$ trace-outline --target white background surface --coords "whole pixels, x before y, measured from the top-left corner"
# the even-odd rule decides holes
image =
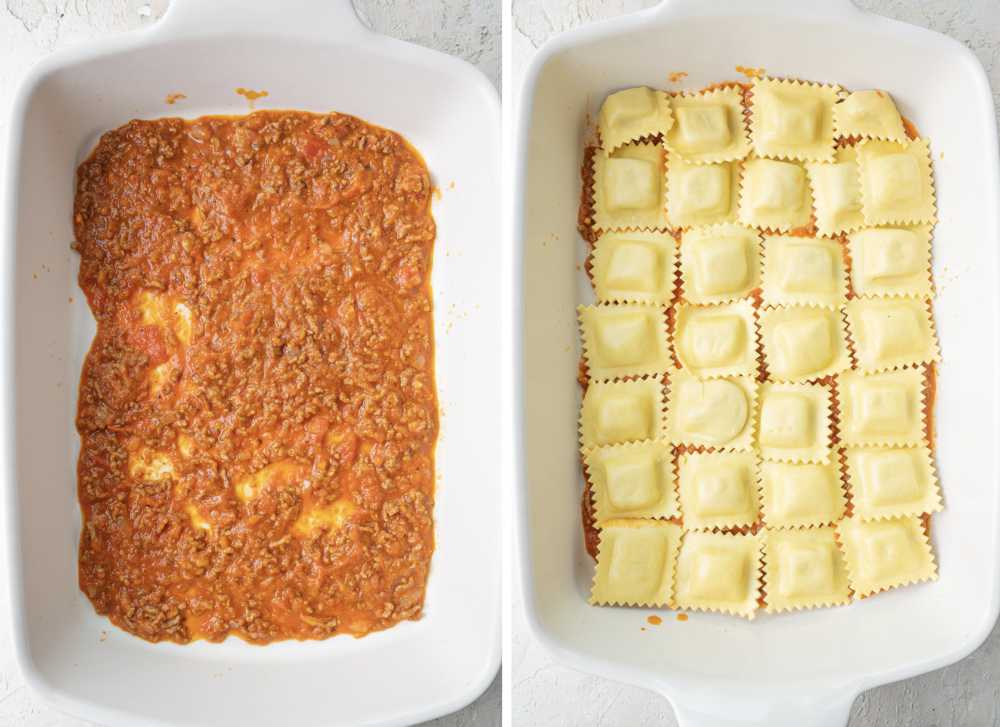
[[[584,725],[596,727],[644,727],[677,725],[670,707],[662,697],[646,690],[573,671],[555,663],[527,633],[520,602],[519,579],[515,577],[513,632],[513,724],[519,727],[554,727]],[[1000,629],[996,629],[984,645],[971,656],[952,667],[865,693],[854,705],[850,727],[976,727],[1000,724]],[[996,0],[855,0],[865,9],[945,33],[971,46],[987,70],[997,104],[1000,100],[1000,3]],[[605,18],[655,5],[657,0],[513,0],[514,33],[512,38],[514,97],[506,102],[516,102],[522,77],[535,50],[553,34],[593,20]],[[683,628],[683,624],[667,619],[660,628]]]
[[[32,63],[54,50],[74,43],[102,37],[155,22],[167,8],[170,0],[6,0],[0,11],[0,138],[6,143],[8,120],[13,94],[22,75]],[[497,85],[499,80],[500,20],[498,0],[356,0],[355,4],[363,20],[379,32],[457,55],[475,64]],[[42,705],[22,682],[12,658],[9,630],[6,578],[0,576],[0,727],[82,727],[89,724],[63,715]],[[498,727],[500,723],[500,677],[477,702],[458,713],[427,724],[436,727]]]

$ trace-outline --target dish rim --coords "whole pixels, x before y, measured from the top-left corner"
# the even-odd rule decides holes
[[[8,323],[15,321],[16,301],[15,273],[16,225],[18,166],[16,162],[24,133],[27,105],[49,74],[102,58],[132,51],[138,52],[154,44],[196,39],[207,35],[282,38],[304,12],[316,13],[307,0],[295,0],[293,12],[273,30],[255,25],[270,8],[265,0],[251,0],[253,13],[246,17],[244,25],[231,29],[209,22],[190,35],[192,24],[202,10],[193,0],[173,0],[162,18],[149,26],[58,50],[40,59],[20,79],[12,101],[3,177],[6,184],[1,208],[5,214],[0,231],[0,238],[6,243],[0,253],[0,272],[6,285],[0,301],[0,310]],[[17,431],[15,361],[16,338],[14,325],[7,325],[2,337],[3,353],[0,357],[0,395],[7,398],[0,426],[0,453],[5,455],[0,477],[4,530],[3,545],[14,659],[26,684],[45,701],[64,713],[111,723],[161,724],[159,720],[102,702],[81,700],[52,683],[32,660],[26,617],[18,598],[24,591],[24,568],[18,486],[16,438]],[[386,56],[418,58],[440,74],[452,76],[489,105],[496,137],[501,139],[499,92],[484,74],[467,61],[449,54],[370,31],[361,21],[349,0],[335,0],[325,13],[343,24],[332,32],[307,25],[293,29],[311,42],[340,46],[352,44],[373,47]],[[450,714],[472,703],[487,690],[500,669],[502,608],[498,602],[482,622],[490,625],[489,649],[482,654],[480,673],[463,689],[448,697],[409,708],[387,719],[380,719],[369,724],[404,725]],[[236,0],[228,0],[211,11],[222,18]],[[500,567],[502,552],[498,552],[491,572]],[[192,117],[179,111],[164,115]]]
[[[610,19],[593,22],[552,36],[532,57],[517,95],[513,207],[513,259],[515,304],[514,309],[514,397],[517,408],[514,454],[515,482],[516,556],[525,621],[532,637],[560,662],[580,670],[647,687],[665,696],[681,712],[688,704],[678,693],[676,680],[647,670],[578,652],[573,645],[550,633],[540,619],[538,587],[529,544],[531,534],[528,477],[524,440],[526,415],[524,322],[526,311],[522,303],[525,288],[523,272],[527,210],[525,192],[528,175],[528,147],[538,79],[549,62],[565,51],[590,42],[670,24],[671,20],[710,16],[725,17],[727,10],[738,8],[744,15],[783,14],[815,20],[821,14],[882,25],[886,30],[903,29],[924,33],[950,45],[974,71],[978,88],[994,107],[989,83],[981,63],[965,45],[941,33],[863,11],[848,0],[832,0],[826,7],[815,1],[798,3],[794,0],[761,0],[752,7],[724,1],[703,9],[696,0],[663,0],[653,7]],[[982,621],[948,653],[877,673],[851,677],[849,687],[806,695],[796,691],[814,709],[826,705],[831,714],[839,710],[846,714],[857,695],[864,690],[941,668],[968,656],[986,640],[1000,615],[1000,576],[995,576],[992,583],[991,598]],[[983,159],[993,159],[990,170],[994,190],[1000,189],[997,133],[993,133]],[[772,702],[791,696],[786,690],[770,695]],[[998,453],[993,453],[994,472],[1000,471]],[[1000,348],[1000,336],[994,335],[994,349]],[[993,411],[994,420],[1000,413],[1000,401]],[[995,550],[1000,557],[1000,541],[995,541]],[[725,681],[716,679],[712,683],[718,686]],[[989,125],[996,129],[996,118]]]

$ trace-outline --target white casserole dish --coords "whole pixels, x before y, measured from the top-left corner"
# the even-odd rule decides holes
[[[360,24],[348,0],[334,2],[243,0],[173,0],[167,16],[151,29],[52,56],[31,70],[16,98],[12,118],[4,205],[4,386],[3,487],[14,638],[18,661],[29,684],[55,707],[105,725],[404,725],[432,718],[465,706],[484,690],[498,670],[500,621],[499,424],[500,397],[493,383],[499,377],[499,110],[496,90],[470,65],[449,56],[372,34]],[[342,636],[321,642],[286,642],[258,648],[232,638],[223,644],[153,645],[120,631],[96,613],[77,587],[77,546],[80,524],[74,469],[79,446],[74,424],[80,368],[95,327],[76,282],[78,256],[70,250],[75,170],[101,134],[133,118],[247,113],[247,102],[233,91],[242,85],[270,91],[257,107],[346,112],[402,133],[424,156],[441,196],[432,209],[439,228],[433,270],[437,378],[442,416],[437,455],[436,547],[422,618],[358,640]],[[163,103],[169,92],[183,92],[188,98],[173,107]]]
[[[535,636],[567,665],[659,691],[671,701],[682,725],[844,726],[854,698],[864,689],[947,665],[970,653],[988,634],[998,614],[998,520],[1000,505],[997,459],[997,380],[1000,214],[995,110],[983,69],[968,48],[942,35],[861,12],[847,0],[715,0],[668,0],[652,10],[575,30],[551,40],[534,58],[519,100],[514,224],[521,298],[518,359],[522,463],[517,505],[519,555],[528,621]],[[593,298],[585,276],[578,271],[587,251],[576,230],[582,152],[601,102],[609,92],[634,85],[664,86],[668,73],[687,70],[686,89],[737,76],[735,65],[765,67],[770,73],[838,83],[850,88],[887,88],[933,146],[940,218],[934,243],[934,271],[939,291],[935,312],[944,360],[938,371],[937,460],[947,509],[933,518],[932,535],[941,571],[940,581],[901,589],[841,608],[759,617],[755,622],[702,613],[643,632],[647,610],[587,606],[593,563],[583,549],[579,505],[582,482],[577,446],[579,348],[575,307]]]

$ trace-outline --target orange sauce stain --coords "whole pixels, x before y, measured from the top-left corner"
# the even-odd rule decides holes
[[[650,625],[654,625],[654,626],[662,624],[662,618],[655,614],[647,617],[647,621]]]
[[[914,123],[906,117],[902,117],[902,121],[905,131],[907,135],[911,140],[919,138],[920,135],[918,130]]]
[[[680,71],[676,72],[673,72],[668,75],[668,79],[670,83],[675,83],[679,82],[683,80],[688,76],[688,72]]]
[[[165,99],[165,103],[169,105],[174,105],[177,101],[188,98],[184,93],[180,93],[168,93]]]
[[[244,97],[248,102],[250,109],[254,110],[255,101],[261,98],[268,96],[269,92],[265,90],[259,91],[250,90],[242,87],[235,88],[235,93]]]
[[[685,613],[678,613],[676,616],[676,620],[682,622],[687,621],[689,616]]]
[[[759,68],[740,66],[742,65],[736,65],[735,70],[748,78],[753,79],[762,78],[765,73],[765,68],[761,67]]]

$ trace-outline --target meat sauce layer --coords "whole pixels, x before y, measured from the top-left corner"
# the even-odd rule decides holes
[[[260,112],[248,116],[134,121],[105,134],[77,174],[74,248],[80,253],[80,282],[98,326],[81,375],[77,421],[82,446],[78,464],[78,495],[84,522],[79,547],[79,584],[97,611],[127,631],[150,641],[221,641],[231,634],[260,645],[282,639],[323,639],[343,632],[357,636],[420,617],[433,547],[434,449],[438,431],[430,277],[435,230],[429,173],[419,154],[399,135],[340,113]]]

